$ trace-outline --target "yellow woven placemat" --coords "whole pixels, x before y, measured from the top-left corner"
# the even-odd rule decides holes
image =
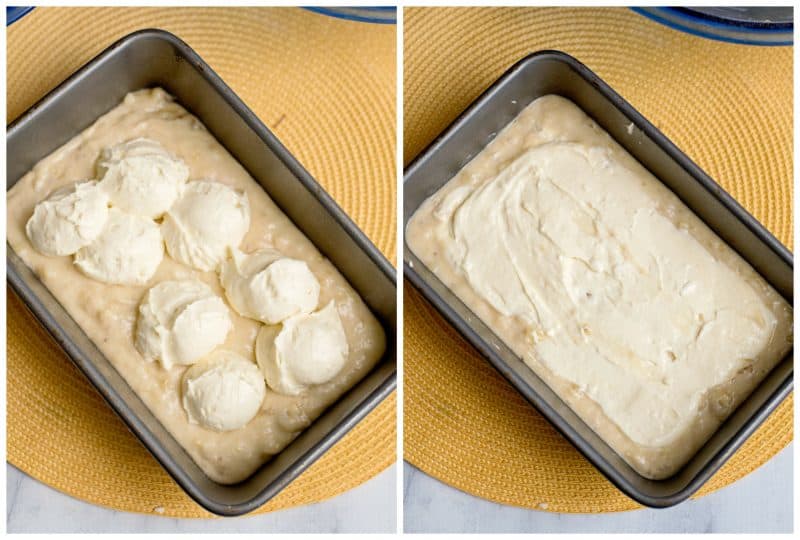
[[[550,8],[520,9],[411,9],[404,11],[404,156],[407,163],[504,71],[528,53],[544,49],[558,49],[573,55],[604,79],[742,203],[786,245],[792,246],[792,48],[761,48],[721,43],[683,34],[650,21],[626,9]],[[437,478],[464,491],[497,502],[557,512],[608,512],[637,508],[597,472],[406,283],[404,299],[404,456],[409,462]],[[753,471],[792,441],[792,399],[787,400],[698,495],[714,491]]]
[[[396,50],[395,27],[343,21],[294,8],[219,9],[161,8],[129,9],[39,8],[8,28],[8,120],[13,119],[87,61],[117,39],[139,28],[158,27],[175,33],[194,48],[311,172],[390,260],[395,261],[395,118]],[[7,460],[30,475],[67,494],[114,509],[183,517],[206,517],[210,515],[189,500],[103,402],[99,396],[9,290],[7,313]],[[396,460],[395,399],[393,394],[307,471],[257,513],[324,500],[364,482]]]

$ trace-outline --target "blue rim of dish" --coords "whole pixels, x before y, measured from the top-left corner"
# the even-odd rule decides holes
[[[731,43],[766,46],[785,46],[793,44],[793,23],[773,23],[763,24],[740,22],[729,22],[722,19],[704,15],[697,12],[691,12],[683,8],[665,7],[631,7],[630,9],[643,16],[668,27],[700,37]]]
[[[383,24],[396,24],[396,7],[392,6],[356,7],[315,7],[305,6],[302,8],[312,12],[341,19],[360,22]]]
[[[6,9],[6,26],[9,26],[23,17],[27,14],[34,9],[34,7],[12,6],[8,6]]]
[[[343,8],[349,11],[341,11],[337,8],[319,7],[304,7],[309,11],[346,20],[383,24],[396,24],[396,7],[390,6],[376,6],[372,7],[365,7]],[[9,26],[29,13],[35,7],[12,6],[6,7],[6,25]],[[356,9],[360,13],[353,13],[348,10]]]

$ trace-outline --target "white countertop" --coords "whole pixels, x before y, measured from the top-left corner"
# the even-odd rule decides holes
[[[517,532],[548,533],[580,532],[631,533],[745,532],[758,533],[791,533],[793,528],[793,458],[791,444],[758,470],[722,490],[697,500],[690,500],[669,509],[647,509],[611,514],[561,514],[542,512],[497,504],[466,494],[436,480],[408,464],[404,463],[404,531],[408,533],[423,532],[482,532],[486,533]]]
[[[191,532],[243,533],[250,532],[268,533],[281,532],[329,532],[333,533],[380,532],[396,532],[396,464],[367,482],[334,498],[317,504],[248,517],[217,519],[178,519],[115,511],[89,504],[63,494],[33,479],[7,463],[7,533],[47,532],[71,532],[75,533],[102,532],[182,533]]]
[[[714,494],[664,510],[639,510],[614,514],[594,515],[554,514],[495,504],[458,491],[428,476],[412,466],[404,464],[404,511],[406,532],[671,532],[751,532],[756,533],[791,532],[793,500],[793,461],[791,445],[752,474]],[[92,505],[62,494],[29,477],[11,465],[7,465],[7,530],[11,533],[34,532],[385,532],[395,531],[395,465],[363,485],[332,499],[318,504],[250,517],[209,520],[178,519],[119,512]]]

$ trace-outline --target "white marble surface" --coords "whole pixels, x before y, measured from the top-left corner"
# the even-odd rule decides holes
[[[235,533],[313,532],[350,533],[362,532],[391,533],[396,532],[396,464],[364,484],[337,497],[317,504],[249,517],[217,519],[179,519],[120,512],[92,505],[60,493],[28,476],[7,463],[7,533],[48,532],[68,532],[77,533],[100,532],[185,533],[196,532]]]
[[[790,533],[793,529],[793,470],[792,447],[789,446],[758,470],[724,489],[695,501],[691,500],[669,509],[650,509],[603,515],[559,514],[541,512],[496,504],[466,494],[436,480],[408,464],[404,463],[404,531],[408,533],[423,532],[480,532],[484,533],[515,532],[550,533],[581,532],[630,533],[744,532],[753,533]]]

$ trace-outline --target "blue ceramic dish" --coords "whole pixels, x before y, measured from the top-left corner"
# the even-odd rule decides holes
[[[321,14],[347,20],[381,24],[396,24],[396,7],[390,6],[377,6],[375,7],[306,7],[305,9]]]
[[[15,22],[20,19],[34,9],[33,7],[17,7],[10,6],[6,8],[7,17],[6,18],[6,25],[9,26]]]
[[[768,46],[784,46],[793,44],[793,7],[788,7],[636,7],[631,9],[643,16],[677,30],[706,38],[733,43]]]

